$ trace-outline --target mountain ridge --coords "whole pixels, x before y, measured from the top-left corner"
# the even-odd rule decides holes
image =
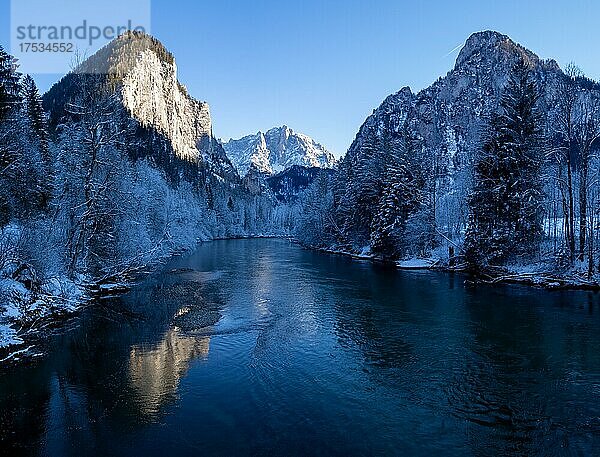
[[[467,38],[452,68],[430,85],[415,93],[408,86],[386,97],[363,122],[348,150],[339,163],[332,208],[327,211],[336,214],[331,231],[319,247],[338,249],[355,253],[368,252],[372,246],[375,228],[387,210],[379,197],[395,185],[408,190],[405,181],[386,183],[390,151],[407,151],[394,173],[406,173],[403,179],[415,181],[414,195],[418,194],[417,201],[403,209],[402,216],[393,224],[401,224],[398,229],[398,257],[437,256],[450,246],[459,249],[469,222],[468,197],[471,191],[474,167],[480,155],[491,120],[498,112],[509,78],[520,63],[524,64],[540,92],[537,107],[543,118],[543,130],[554,135],[552,142],[562,141],[552,127],[552,120],[561,109],[557,96],[568,85],[582,97],[600,100],[600,86],[584,77],[566,75],[554,59],[544,59],[501,33],[489,30],[475,33]],[[562,167],[560,162],[554,167]]]
[[[252,169],[260,173],[271,175],[282,171],[294,165],[309,167],[331,168],[335,166],[335,157],[323,146],[307,135],[295,131],[284,124],[283,126],[271,128],[264,133],[260,131],[255,134],[245,136],[239,139],[231,139],[223,144],[225,151],[241,176],[245,176]]]

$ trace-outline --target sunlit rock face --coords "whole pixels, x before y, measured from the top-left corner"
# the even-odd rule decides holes
[[[211,120],[208,104],[191,98],[177,80],[177,64],[161,61],[156,53],[151,50],[145,50],[140,55],[134,66],[123,80],[123,98],[124,104],[131,114],[145,127],[152,127],[171,140],[174,152],[182,159],[193,160],[198,159],[199,148],[203,139],[211,136]]]
[[[137,406],[143,415],[152,417],[159,413],[161,408],[175,398],[181,378],[186,374],[192,361],[201,358],[207,358],[209,351],[210,338],[185,335],[176,327],[168,331],[157,345],[152,347],[136,346],[131,347],[129,359],[129,374],[131,385],[137,394]]]
[[[50,112],[51,124],[59,124],[65,114],[65,108],[80,90],[81,81],[99,77],[96,91],[101,92],[108,90],[117,94],[124,109],[143,128],[156,134],[167,143],[175,158],[194,163],[201,163],[217,176],[236,181],[237,173],[227,158],[222,146],[212,135],[212,123],[208,103],[196,100],[188,94],[187,89],[177,80],[177,66],[173,55],[156,39],[143,33],[129,32],[112,41],[78,66],[50,89],[44,96],[44,108]]]
[[[308,136],[294,131],[286,126],[269,129],[266,133],[259,132],[254,135],[249,135],[240,139],[232,139],[223,145],[229,158],[241,176],[245,176],[251,170],[268,175],[278,173],[292,166],[297,165],[308,167],[331,168],[335,166],[336,161],[332,153],[323,146]]]
[[[170,141],[176,155],[181,159],[194,160],[199,158],[199,148],[204,138],[211,137],[212,127],[208,104],[196,100],[189,96],[186,89],[177,79],[177,66],[174,58],[159,41],[145,34],[139,33],[127,33],[114,40],[80,65],[76,72],[87,74],[107,74],[110,82],[120,87],[124,105],[132,116],[144,127],[153,128]]]

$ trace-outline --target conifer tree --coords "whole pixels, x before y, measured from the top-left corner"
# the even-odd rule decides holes
[[[402,238],[407,219],[420,202],[420,191],[424,185],[418,172],[419,166],[415,162],[414,152],[410,146],[409,132],[405,130],[399,137],[386,141],[385,151],[386,165],[383,180],[383,188],[381,197],[376,209],[371,228],[371,247],[373,252],[387,258],[398,258],[404,250]]]
[[[474,186],[469,200],[470,214],[469,226],[465,242],[465,250],[468,262],[474,270],[490,266],[500,266],[510,261],[517,261],[535,256],[543,233],[541,208],[543,200],[540,171],[542,163],[541,146],[541,119],[537,109],[539,91],[525,62],[520,62],[513,69],[500,105],[500,112],[494,115],[491,121],[487,140],[476,163],[474,173]]]
[[[354,244],[360,247],[364,246],[369,242],[371,226],[376,210],[382,194],[385,158],[383,152],[382,142],[376,132],[370,132],[362,143],[358,153],[351,163],[347,165],[346,176],[346,183],[342,189],[343,193],[340,198],[338,216],[344,237],[349,244]]]
[[[18,66],[16,59],[10,55],[0,46],[0,122],[4,121],[11,111],[19,105],[20,101],[20,81],[21,75],[17,72]]]
[[[210,182],[207,182],[205,186],[206,200],[208,209],[213,210],[214,210],[214,196],[211,184]]]
[[[31,127],[38,139],[42,155],[47,165],[49,161],[48,152],[49,154],[48,139],[48,135],[46,117],[43,109],[41,97],[35,82],[30,75],[26,75],[23,80],[22,87],[22,93],[24,108],[28,118]]]

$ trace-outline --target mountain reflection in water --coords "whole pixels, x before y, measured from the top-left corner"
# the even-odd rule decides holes
[[[379,265],[308,251],[282,240],[236,240],[202,244],[194,254],[176,258],[121,299],[98,303],[81,314],[73,326],[48,338],[47,355],[33,363],[0,371],[0,454],[64,456],[262,455],[457,455],[600,455],[600,295],[580,292],[553,292],[513,286],[467,288],[461,276],[429,272],[402,272]]]
[[[198,337],[184,335],[177,327],[167,331],[162,340],[156,346],[136,345],[131,348],[129,359],[129,374],[131,385],[137,396],[137,404],[142,415],[152,418],[160,412],[160,408],[166,404],[175,401],[177,396],[177,391],[181,378],[185,376],[193,360],[208,357],[210,338],[206,336]]]

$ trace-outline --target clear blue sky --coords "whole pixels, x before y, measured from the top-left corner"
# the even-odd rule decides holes
[[[350,0],[236,1],[152,0],[152,33],[174,53],[178,63],[180,79],[194,97],[210,102],[216,136],[226,139],[284,124],[312,136],[338,155],[345,152],[365,118],[388,95],[407,85],[417,90],[427,86],[453,66],[457,52],[450,53],[473,32],[492,28],[508,35],[544,58],[554,58],[562,65],[574,60],[591,78],[600,79],[600,26],[600,1],[572,1],[513,0],[489,2],[478,0],[452,1]],[[0,43],[8,48],[9,0],[0,0]],[[47,89],[57,76],[35,75],[42,89]],[[48,7],[53,8],[54,1],[48,0]]]

